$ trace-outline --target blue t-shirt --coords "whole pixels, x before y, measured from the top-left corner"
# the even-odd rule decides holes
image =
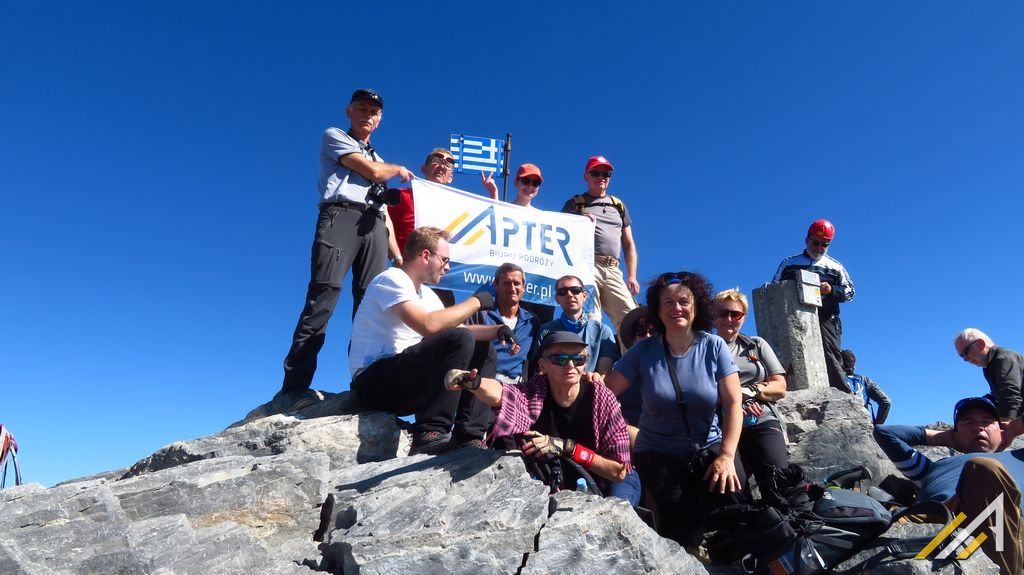
[[[682,459],[688,458],[692,442],[706,446],[721,440],[722,435],[718,419],[718,380],[737,372],[737,367],[725,341],[718,336],[701,331],[696,333],[695,341],[683,356],[673,356],[676,371],[686,404],[687,416],[693,437],[689,437],[676,397],[675,388],[667,366],[662,336],[655,336],[636,344],[615,364],[614,369],[624,375],[633,386],[640,386],[643,410],[639,420],[639,430],[634,451],[659,453]]]
[[[1024,449],[991,453],[969,453],[956,455],[933,461],[912,447],[926,444],[926,432],[924,427],[900,425],[875,426],[873,435],[879,446],[906,477],[919,485],[920,489],[917,495],[917,501],[935,500],[944,502],[954,496],[963,467],[967,461],[978,456],[996,459],[1002,463],[1020,488],[1024,472]]]
[[[536,315],[519,306],[516,322],[513,332],[520,346],[520,352],[512,355],[510,346],[497,340],[491,342],[496,352],[496,372],[511,378],[517,378],[523,375],[526,364],[535,340],[538,323]],[[480,325],[500,325],[505,324],[499,311],[495,309],[484,312],[476,312],[466,323]]]

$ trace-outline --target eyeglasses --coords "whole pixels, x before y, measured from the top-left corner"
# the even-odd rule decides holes
[[[597,170],[591,170],[587,172],[591,177],[596,178],[609,178],[613,175],[611,171]]]
[[[829,247],[829,246],[831,242],[829,241],[823,241],[811,238],[809,240],[813,246],[818,247],[825,247],[825,248]]]
[[[579,286],[570,286],[568,287],[561,287],[556,290],[556,294],[563,297],[571,293],[574,295],[579,295],[585,291],[583,287]]]
[[[428,159],[428,164],[439,165],[443,167],[452,168],[455,164],[454,158],[446,156],[439,154],[434,154]]]
[[[976,342],[981,340],[974,340],[963,347],[959,353],[960,357],[965,361],[969,361],[968,356],[971,348]]]
[[[519,178],[519,182],[526,186],[539,187],[542,183],[542,181],[538,179],[533,179]]]
[[[571,362],[574,366],[579,367],[584,366],[587,362],[587,356],[581,353],[573,354],[551,354],[544,356],[546,360],[562,368]]]
[[[723,309],[717,311],[716,316],[720,319],[725,319],[727,318],[733,321],[738,321],[746,315],[745,312],[740,311],[736,310],[729,310]]]
[[[451,260],[450,261],[450,257],[442,256],[434,252],[430,252],[432,256],[436,256],[443,266],[447,266]]]

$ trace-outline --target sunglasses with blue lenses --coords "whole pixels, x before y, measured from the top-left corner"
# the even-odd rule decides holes
[[[544,356],[546,360],[560,367],[564,367],[571,362],[575,366],[579,367],[584,366],[587,362],[587,356],[581,353],[571,354],[562,353],[560,354],[551,354]]]

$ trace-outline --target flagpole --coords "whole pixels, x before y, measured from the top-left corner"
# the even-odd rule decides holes
[[[507,203],[507,183],[509,172],[509,164],[511,148],[511,134],[507,132],[504,146],[503,179],[502,201]]]

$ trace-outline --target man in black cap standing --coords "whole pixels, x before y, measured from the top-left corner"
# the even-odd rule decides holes
[[[284,379],[282,389],[273,399],[283,411],[294,411],[322,399],[322,395],[310,389],[317,364],[317,356],[325,341],[326,327],[336,305],[346,273],[352,268],[353,317],[371,280],[386,269],[388,255],[399,256],[399,252],[384,201],[386,182],[395,176],[406,182],[415,176],[404,166],[384,162],[370,144],[370,136],[378,127],[382,119],[383,99],[373,89],[360,89],[353,93],[345,113],[351,125],[347,132],[333,127],[323,133],[320,151],[320,168],[318,181],[319,213],[311,254],[311,275],[304,306],[294,332],[291,347],[284,361]]]

